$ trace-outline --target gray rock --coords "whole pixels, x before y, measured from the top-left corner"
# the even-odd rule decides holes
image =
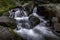
[[[60,18],[60,4],[43,4],[43,5],[39,5],[37,10],[39,11],[37,13],[38,13],[38,15],[43,15],[45,17],[45,19],[49,20],[50,21],[50,25],[52,25],[54,23],[54,29],[56,29],[56,31],[60,31],[60,25],[59,25],[60,23],[59,21],[60,19],[59,19]],[[55,19],[52,19],[53,17],[55,17]],[[54,22],[52,23],[52,22]],[[53,20],[53,21],[52,20]],[[57,22],[57,23],[56,23]]]
[[[0,25],[2,26],[14,28],[16,27],[15,21],[14,23],[15,20],[8,18],[10,17],[5,16],[1,16],[0,19]]]
[[[16,38],[14,34],[10,32],[8,28],[0,26],[0,40],[16,40]]]
[[[34,16],[30,16],[29,21],[30,19],[31,24],[33,27],[39,24],[40,23],[40,19]]]
[[[29,1],[31,2],[26,3],[23,5],[21,6],[26,9],[28,13],[28,16],[32,11],[34,6],[34,2],[33,1]]]

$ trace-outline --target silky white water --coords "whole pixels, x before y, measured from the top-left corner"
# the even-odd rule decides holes
[[[40,19],[40,21],[43,21],[34,27],[34,28],[30,29],[32,26],[29,20],[29,16],[26,15],[29,14],[26,11],[18,9],[17,11],[15,11],[15,17],[14,18],[16,20],[17,23],[17,29],[14,29],[14,32],[16,32],[17,34],[20,35],[23,39],[26,39],[26,40],[46,40],[45,37],[57,38],[57,36],[51,31],[51,29],[50,29],[45,25],[48,22],[42,18],[44,18],[43,16],[38,16],[38,14],[37,14],[37,7],[34,7],[32,15]],[[9,12],[11,16],[12,15],[11,18],[13,18],[12,16],[14,16],[12,13],[14,13],[11,11]],[[24,13],[22,14],[22,13]],[[20,15],[18,16],[18,15]],[[18,30],[17,30],[18,29]],[[55,40],[55,39],[54,40]]]

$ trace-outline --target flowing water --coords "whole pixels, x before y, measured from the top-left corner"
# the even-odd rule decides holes
[[[15,19],[17,24],[17,29],[14,29],[14,33],[15,32],[19,35],[24,39],[29,40],[46,40],[45,36],[46,37],[49,38],[53,38],[50,40],[55,40],[57,39],[54,39],[58,37],[50,30],[52,29],[49,29],[45,24],[48,22],[42,18],[45,18],[42,16],[38,16],[37,11],[37,7],[34,7],[32,15],[40,19],[40,21],[43,21],[37,25],[33,28],[31,30],[31,27],[33,27],[30,22],[29,19],[28,13],[24,10],[18,9],[16,9],[18,10],[14,9],[15,10],[17,11],[14,12],[12,11],[13,9],[8,12],[10,13],[10,17]],[[13,15],[13,13],[14,13],[14,14]]]

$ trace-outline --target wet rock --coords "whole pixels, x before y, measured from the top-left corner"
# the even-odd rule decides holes
[[[31,2],[26,3],[23,5],[21,6],[23,7],[27,10],[29,14],[28,15],[32,12],[34,5],[33,1],[29,1]]]
[[[0,26],[0,40],[21,40],[20,37],[18,39],[18,35],[15,33],[14,33],[12,29],[6,27]]]
[[[48,19],[47,17],[51,18],[50,17],[51,15],[51,17],[55,16],[60,17],[60,4],[45,4],[43,5],[39,5],[37,10],[39,15],[43,15],[44,16]]]
[[[0,28],[0,40],[16,40],[14,36],[11,32],[9,32],[7,28]]]
[[[38,14],[43,16],[47,19],[49,19],[54,16],[55,16],[56,12],[55,9],[55,5],[51,4],[44,4],[46,5],[42,5],[38,6],[37,11]]]
[[[38,13],[38,15],[41,15],[45,17],[45,19],[50,21],[50,24],[53,24],[54,23],[54,28],[57,29],[56,31],[60,30],[60,27],[59,27],[60,25],[59,25],[60,23],[58,22],[58,20],[60,20],[59,18],[60,18],[60,4],[43,4],[43,5],[40,5],[38,6],[37,13]],[[56,17],[54,20],[53,17]],[[57,23],[56,23],[57,20]],[[52,20],[53,19],[53,21]],[[54,21],[55,20],[55,21]],[[52,22],[53,22],[53,23]]]
[[[2,26],[14,28],[16,27],[16,25],[14,21],[16,20],[12,19],[8,18],[10,17],[5,16],[1,16],[0,19],[0,25]]]
[[[60,23],[58,23],[58,18],[56,17],[54,17],[53,20],[55,31],[60,31]]]
[[[30,19],[31,24],[33,27],[39,24],[40,23],[40,19],[34,16],[30,16],[29,21]]]
[[[50,2],[46,0],[34,0],[34,1],[37,5],[39,1],[40,3],[41,4],[46,4]]]

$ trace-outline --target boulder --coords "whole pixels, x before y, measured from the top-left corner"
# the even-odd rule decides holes
[[[0,25],[3,26],[8,27],[15,28],[16,26],[15,20],[10,18],[6,16],[1,16],[0,19]]]
[[[30,16],[29,20],[30,20],[32,26],[34,27],[40,23],[40,19],[34,16]]]
[[[38,5],[38,9],[37,10],[39,11],[37,11],[39,15],[42,15],[46,17],[50,17],[51,15],[51,17],[55,16],[60,17],[60,4],[44,4],[42,5]]]
[[[38,15],[41,15],[44,16],[46,20],[49,20],[51,25],[52,24],[52,22],[54,23],[54,28],[56,31],[59,31],[60,30],[60,21],[59,20],[60,20],[60,4],[43,4],[43,5],[38,5],[37,11]],[[54,16],[55,18],[53,19]],[[52,21],[53,20],[53,21]]]
[[[58,22],[58,18],[57,17],[53,17],[53,19],[54,27],[55,31],[60,31],[60,23]]]
[[[13,34],[11,32],[10,33],[8,29],[4,27],[5,28],[0,27],[0,40],[16,40]]]
[[[31,2],[26,3],[23,5],[21,6],[26,9],[28,13],[28,15],[30,15],[32,11],[34,6],[34,2],[33,1],[29,1]]]
[[[19,37],[14,33],[12,29],[6,27],[0,26],[0,40],[20,40],[22,39],[18,39],[21,37],[17,38]]]
[[[39,5],[37,9],[37,13],[40,15],[44,16],[46,19],[50,19],[51,17],[55,16],[56,13],[55,8],[56,10],[56,5],[52,4],[46,4],[44,5]]]

